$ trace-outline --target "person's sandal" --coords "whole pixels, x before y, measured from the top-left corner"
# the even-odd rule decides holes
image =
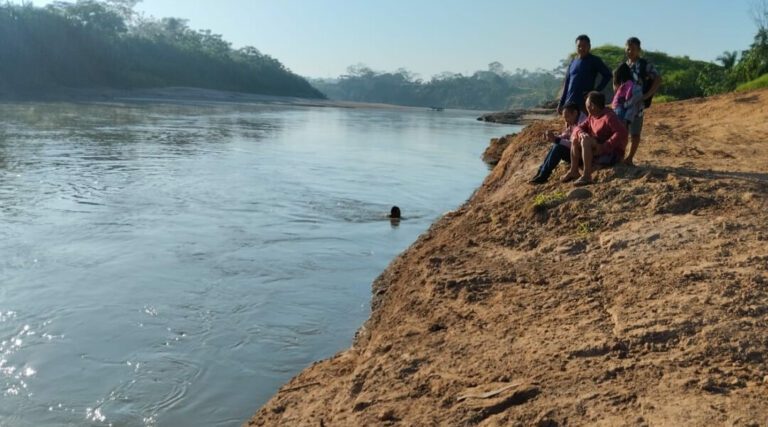
[[[561,183],[566,183],[572,181],[577,178],[579,178],[579,175],[573,175],[569,173],[562,177],[560,180]]]

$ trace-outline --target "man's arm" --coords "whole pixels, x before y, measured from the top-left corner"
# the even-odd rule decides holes
[[[559,135],[558,133],[557,138],[563,140],[561,139],[570,140],[571,136],[576,125],[568,125]]]
[[[611,131],[611,135],[605,142],[600,150],[600,154],[606,154],[616,152],[616,149],[620,146],[626,147],[628,136],[628,132],[627,128],[615,114],[610,114],[610,116],[606,123]]]
[[[601,75],[602,79],[597,86],[595,90],[602,91],[606,87],[608,83],[612,81],[612,74],[610,70],[602,60],[601,58],[595,56],[596,62],[595,66],[596,64],[597,72]]]
[[[562,114],[562,111],[566,101],[567,97],[567,92],[569,87],[570,79],[570,71],[571,65],[570,63],[566,70],[566,73],[562,89],[562,94],[560,100],[558,104],[557,111],[558,115]]]
[[[662,82],[662,77],[658,74],[657,73],[650,89],[647,93],[644,94],[643,99],[643,100],[647,100],[654,96],[655,94],[658,90]]]
[[[662,82],[661,76],[655,66],[646,60],[646,73],[651,75],[653,78],[653,82],[650,89],[644,94],[643,100],[649,99],[656,94]]]
[[[582,132],[583,134],[590,135],[591,131],[590,122],[588,118],[573,128],[571,135],[571,141],[575,141]]]

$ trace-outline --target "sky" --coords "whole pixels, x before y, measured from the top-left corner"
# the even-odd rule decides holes
[[[748,49],[757,29],[749,10],[755,0],[646,0],[639,2],[576,0],[344,0],[144,0],[136,6],[139,12],[158,18],[175,17],[187,19],[192,29],[208,29],[222,36],[236,48],[248,45],[274,57],[297,74],[308,77],[336,77],[346,73],[348,66],[363,64],[376,71],[394,71],[402,67],[426,79],[442,72],[469,74],[487,67],[490,62],[499,61],[509,72],[518,69],[552,69],[573,50],[575,36],[585,33],[591,37],[593,47],[607,44],[622,45],[629,36],[639,36],[645,50],[658,50],[673,55],[686,55],[694,59],[713,61],[725,51]],[[41,6],[52,2],[47,0],[32,0],[33,5]]]

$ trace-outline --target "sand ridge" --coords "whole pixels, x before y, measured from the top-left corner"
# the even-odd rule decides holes
[[[307,368],[282,388],[246,425],[336,426],[387,425],[518,425],[523,426],[620,425],[768,425],[768,110],[768,90],[652,106],[646,113],[643,143],[637,155],[638,167],[617,167],[597,172],[585,198],[566,197],[572,186],[556,181],[565,169],[562,165],[544,186],[527,185],[548,147],[539,138],[545,129],[559,129],[558,121],[537,121],[514,137],[481,187],[462,207],[443,216],[380,275],[373,285],[372,314],[349,349]]]

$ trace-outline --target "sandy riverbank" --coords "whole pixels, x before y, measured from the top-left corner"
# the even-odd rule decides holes
[[[505,124],[529,124],[539,120],[546,120],[556,118],[557,114],[555,109],[543,108],[532,108],[528,109],[518,109],[484,114],[477,118],[478,121],[482,121]]]
[[[163,87],[165,88],[133,89],[134,90],[105,88],[91,89],[61,88],[31,93],[16,94],[10,93],[0,93],[0,102],[138,102],[189,104],[265,104],[310,107],[355,108],[367,108],[422,111],[430,109],[426,107],[413,107],[385,104],[290,97],[264,95],[187,87]]]
[[[618,425],[768,425],[768,121],[768,90],[652,106],[647,114],[644,141],[638,154],[639,168],[618,167],[598,172],[587,199],[561,199],[573,187],[556,182],[563,170],[562,166],[546,186],[529,186],[525,181],[532,176],[547,147],[538,140],[543,130],[560,128],[556,121],[535,122],[513,139],[481,187],[465,205],[440,219],[382,273],[373,285],[373,312],[349,349],[307,368],[285,385],[247,424],[277,426],[446,425],[518,425],[523,426]]]

